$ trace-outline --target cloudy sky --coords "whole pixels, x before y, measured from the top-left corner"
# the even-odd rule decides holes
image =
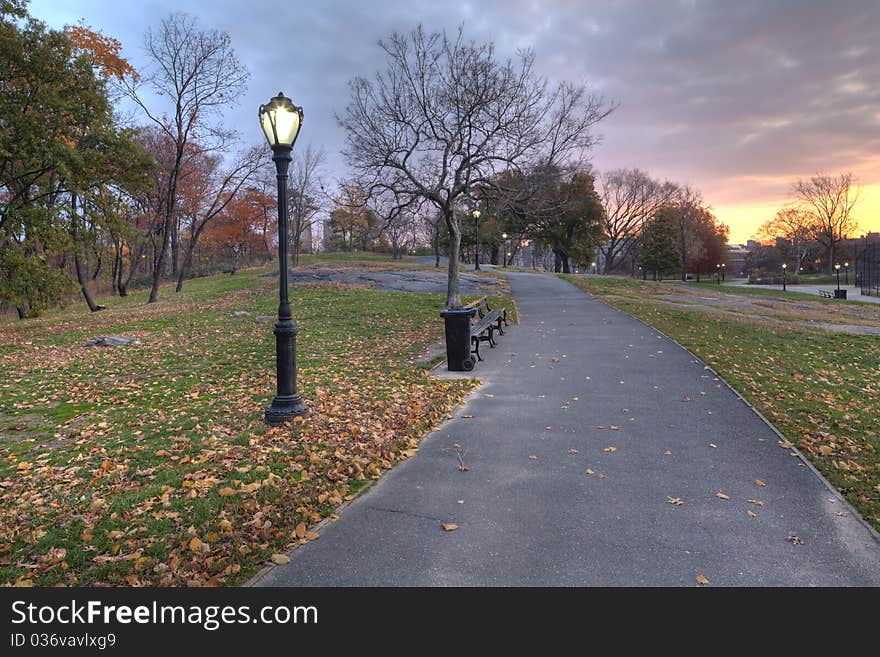
[[[815,173],[853,171],[863,186],[857,211],[862,227],[880,231],[880,3],[876,0],[641,0],[481,0],[477,2],[301,0],[142,0],[130,3],[101,0],[31,0],[31,14],[55,27],[81,20],[122,42],[125,56],[138,68],[144,67],[143,32],[175,10],[197,15],[202,26],[228,32],[240,59],[252,73],[247,92],[227,114],[227,121],[251,144],[262,140],[256,117],[257,107],[281,89],[306,111],[299,144],[310,142],[327,150],[332,175],[344,173],[338,153],[344,139],[333,116],[344,108],[348,95],[347,80],[356,75],[370,76],[384,65],[377,41],[394,31],[406,31],[421,23],[430,29],[465,29],[466,38],[494,41],[501,56],[511,56],[520,48],[534,48],[540,72],[553,79],[582,80],[619,108],[599,126],[602,142],[592,153],[595,168],[640,167],[659,177],[689,183],[701,190],[719,218],[730,226],[732,241],[744,241],[787,200],[791,181]]]

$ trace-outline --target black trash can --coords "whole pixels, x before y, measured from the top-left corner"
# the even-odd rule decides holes
[[[847,289],[835,289],[834,292],[834,298],[837,299],[847,299]]]
[[[471,353],[470,340],[470,320],[476,312],[476,308],[446,309],[439,314],[445,321],[445,336],[446,340],[448,371],[470,371],[474,368],[475,360]]]

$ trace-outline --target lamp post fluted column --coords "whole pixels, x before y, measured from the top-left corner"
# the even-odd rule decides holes
[[[293,319],[288,292],[288,228],[287,183],[292,150],[302,123],[303,111],[280,93],[267,104],[260,107],[261,126],[272,149],[276,172],[278,191],[279,298],[278,317],[273,330],[276,340],[276,394],[271,404],[265,411],[265,423],[274,426],[279,425],[307,412],[307,408],[297,390],[296,343],[298,328]]]
[[[293,319],[288,292],[288,228],[287,189],[288,172],[291,159],[291,147],[273,146],[273,157],[276,167],[278,190],[279,278],[279,295],[278,318],[273,330],[276,340],[276,378],[277,382],[276,395],[271,404],[265,411],[265,422],[270,425],[278,425],[307,412],[307,408],[297,390],[296,343],[298,328]]]

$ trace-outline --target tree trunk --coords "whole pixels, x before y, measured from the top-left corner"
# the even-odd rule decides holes
[[[439,268],[440,264],[440,251],[439,246],[440,226],[439,219],[435,227],[434,236],[435,267],[435,268]]]
[[[828,257],[828,274],[833,275],[835,270],[834,269],[835,245],[834,241],[830,241],[827,251]]]
[[[679,218],[680,236],[681,258],[682,267],[681,276],[681,282],[686,282],[687,278],[687,254],[685,234],[685,221],[683,216]]]
[[[490,264],[495,265],[499,265],[499,258],[500,248],[498,244],[493,245],[490,253]]]
[[[87,281],[83,271],[83,267],[77,245],[75,243],[74,248],[74,261],[77,280],[80,286],[84,298],[91,312],[96,312],[105,308],[95,303],[92,295],[87,286],[88,281]]]
[[[163,228],[163,237],[161,247],[157,257],[155,261],[154,270],[152,274],[152,285],[148,303],[155,303],[158,299],[158,291],[169,243],[170,237],[168,226],[169,218],[166,218],[166,224]]]
[[[104,308],[96,304],[87,286],[88,282],[83,266],[80,249],[79,232],[79,221],[77,203],[77,194],[72,192],[70,197],[71,207],[71,214],[70,233],[73,251],[76,276],[84,298],[91,312],[95,312]]]
[[[179,270],[179,253],[180,245],[179,220],[175,218],[171,223],[171,233],[170,238],[172,266],[172,277],[177,277]]]
[[[18,315],[19,320],[23,320],[27,318],[27,313],[26,309],[22,306],[16,306],[16,310]]]
[[[450,309],[461,308],[462,304],[460,294],[459,271],[459,256],[461,237],[461,231],[458,222],[453,215],[452,208],[444,210],[444,219],[449,230],[450,237],[448,265],[448,278],[446,308]]]

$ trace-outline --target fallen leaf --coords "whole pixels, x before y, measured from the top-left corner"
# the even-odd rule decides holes
[[[311,531],[307,531],[305,534],[305,539],[309,541],[317,540],[321,537],[318,533]]]
[[[818,450],[821,455],[826,456],[830,455],[833,453],[833,449],[830,447],[826,445],[822,445],[818,447]]]
[[[764,506],[764,502],[758,500],[752,499],[750,499],[746,501],[757,506],[762,507]]]
[[[671,456],[672,454],[672,452],[668,450],[667,449],[664,453],[664,456]]]
[[[750,510],[747,510],[747,515],[752,518],[756,518],[757,516],[758,515]]]
[[[587,469],[586,472],[586,474],[591,475],[595,474],[593,470],[591,469]]]
[[[465,419],[471,419],[475,416],[471,415],[462,415],[461,417]]]
[[[717,448],[717,445],[713,443],[709,443],[708,447],[715,449],[713,448]]]
[[[304,522],[300,522],[295,528],[294,532],[296,537],[300,539],[304,538],[307,530],[307,526]]]
[[[787,440],[781,440],[783,441],[778,441],[778,444],[781,448],[785,449],[789,449],[793,446],[792,443]]]
[[[577,454],[579,450],[571,448],[568,451],[569,454]]]
[[[766,487],[766,483],[763,481],[759,479],[758,479],[754,482],[757,486],[762,487]]]
[[[443,523],[442,526],[443,530],[448,532],[457,530],[458,529],[458,525],[453,523]]]
[[[676,497],[676,498],[671,497],[667,496],[667,502],[671,504],[676,506],[680,506],[684,504],[684,500],[681,498]]]
[[[696,581],[698,585],[704,586],[709,584],[710,583],[708,579],[702,574],[698,574],[696,577]]]
[[[220,488],[218,492],[221,497],[229,497],[235,495],[236,491],[232,488],[227,486],[227,487]]]
[[[715,494],[718,498],[725,500],[729,500],[730,499],[729,495],[728,495],[720,491]]]
[[[535,455],[530,455],[528,456],[529,460],[536,460],[539,458]]]
[[[282,565],[287,563],[291,560],[287,555],[281,554],[273,554],[271,557],[272,562],[278,565]]]
[[[603,449],[604,452],[612,453],[618,450],[617,449],[617,448],[613,446],[610,446]]]
[[[804,541],[798,536],[793,534],[791,534],[786,537],[786,540],[796,545],[803,545]]]
[[[615,425],[610,425],[610,429],[614,431],[616,431],[620,430],[620,427]]]

